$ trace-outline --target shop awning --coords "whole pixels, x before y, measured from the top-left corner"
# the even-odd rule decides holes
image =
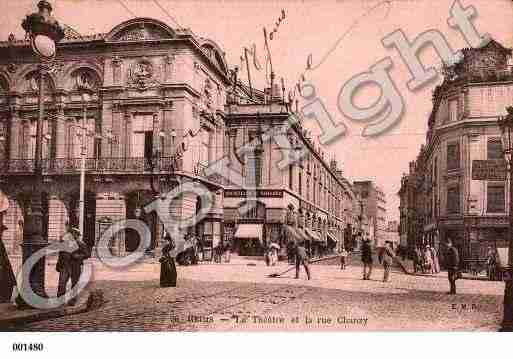
[[[315,241],[322,242],[322,240],[320,236],[316,233],[308,229],[305,229],[306,234],[310,237],[311,237],[311,239]]]
[[[336,237],[333,233],[327,232],[327,239],[332,241],[336,243],[337,242],[338,242],[337,238]]]
[[[262,242],[262,224],[239,224],[236,231],[234,236],[235,238],[248,239],[258,239]]]

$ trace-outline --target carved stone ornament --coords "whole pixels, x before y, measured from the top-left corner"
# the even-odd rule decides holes
[[[97,88],[97,84],[95,80],[93,75],[88,71],[81,71],[77,73],[76,73],[74,78],[75,82],[75,88],[78,90],[82,90],[93,91]]]
[[[134,87],[140,90],[145,90],[151,87],[158,85],[158,82],[155,78],[154,67],[152,63],[147,59],[142,59],[131,66],[128,71],[128,84],[130,87]]]
[[[66,65],[62,62],[54,62],[50,65],[49,70],[49,72],[54,74],[58,74],[58,73],[62,72],[65,66]]]
[[[173,54],[167,54],[164,58],[165,63],[169,65],[174,63],[175,61],[175,55]]]
[[[204,106],[208,109],[211,109],[213,104],[213,87],[211,82],[209,78],[207,78],[204,84],[202,98]]]
[[[11,73],[15,73],[18,69],[18,65],[14,63],[9,63],[7,66],[7,71]]]
[[[112,62],[113,66],[116,67],[120,67],[123,61],[120,57],[116,55],[116,56],[113,57]]]

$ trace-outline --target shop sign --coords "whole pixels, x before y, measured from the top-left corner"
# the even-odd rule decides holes
[[[246,189],[233,190],[229,190],[225,190],[224,195],[225,198],[279,198],[283,198],[283,190],[244,190]]]

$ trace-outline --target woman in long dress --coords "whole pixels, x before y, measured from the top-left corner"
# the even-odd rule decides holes
[[[165,238],[168,242],[162,249],[162,256],[160,259],[161,266],[160,277],[160,287],[176,287],[177,272],[176,269],[175,258],[171,256],[170,252],[175,248],[174,242],[171,237],[167,234]]]
[[[424,254],[424,261],[425,269],[428,273],[433,274],[434,272],[433,260],[432,258],[431,249],[429,245],[427,246],[426,246]]]
[[[433,265],[434,273],[439,273],[440,271],[440,267],[438,255],[436,249],[433,247],[430,248],[431,252],[432,259]]]

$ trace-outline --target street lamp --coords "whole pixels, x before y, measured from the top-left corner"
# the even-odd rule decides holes
[[[26,224],[23,241],[23,254],[22,259],[24,263],[36,252],[48,245],[48,238],[43,237],[42,191],[43,180],[42,169],[42,126],[44,115],[44,77],[49,70],[56,53],[56,45],[64,36],[64,31],[56,20],[51,15],[52,7],[49,2],[43,0],[38,3],[38,12],[28,15],[23,21],[21,25],[29,37],[32,49],[34,53],[40,62],[38,84],[38,114],[36,132],[36,146],[34,166],[34,184],[31,202],[31,210],[26,214],[25,223]],[[46,296],[44,285],[45,271],[45,261],[44,256],[34,267],[29,274],[29,285],[36,294],[42,297]],[[20,308],[30,307],[20,296],[17,301]]]
[[[513,146],[513,140],[512,136],[513,128],[513,107],[510,106],[506,109],[508,114],[504,117],[500,117],[498,121],[498,125],[501,131],[501,136],[503,153],[508,166],[509,178],[509,229],[508,270],[508,274],[505,279],[504,308],[503,323],[502,321],[501,331],[512,332],[513,330],[513,283],[512,278],[513,256],[513,164],[512,160]]]

